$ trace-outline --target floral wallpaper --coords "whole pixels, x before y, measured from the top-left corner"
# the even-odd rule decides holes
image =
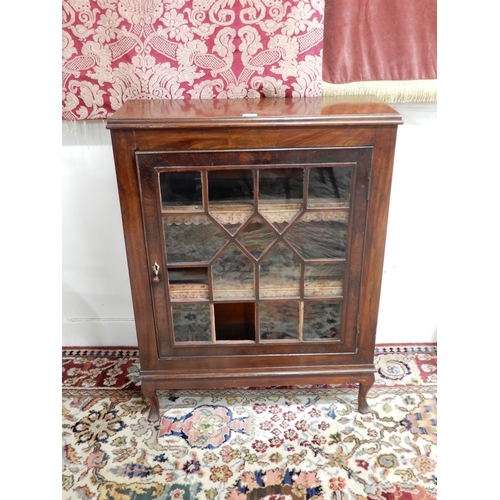
[[[62,115],[65,120],[105,119],[129,99],[163,98],[167,99],[314,96],[321,95],[324,0],[62,0]]]

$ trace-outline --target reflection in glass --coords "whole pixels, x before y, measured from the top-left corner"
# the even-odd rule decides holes
[[[160,186],[162,202],[162,207],[188,207],[197,206],[201,209],[202,203],[202,189],[201,172],[197,171],[184,171],[180,172],[160,172]]]
[[[168,274],[169,282],[171,285],[186,284],[208,284],[208,276],[207,267],[201,268],[175,268],[169,269]]]
[[[300,220],[286,233],[286,238],[304,259],[345,258],[347,227],[347,221],[327,220],[309,220],[311,221]]]
[[[299,340],[299,326],[300,314],[299,312],[300,302],[262,302],[259,307],[260,327],[260,338],[263,340],[281,340],[286,339]]]
[[[208,182],[209,210],[212,216],[226,228],[231,234],[235,234],[238,228],[249,218],[252,213],[254,208],[253,195],[253,174],[251,170],[218,170],[208,172]]]
[[[167,259],[168,263],[191,262],[207,262],[211,260],[215,254],[223,245],[227,240],[222,230],[205,215],[197,216],[196,224],[177,224],[173,223],[174,219],[164,215],[164,223]]]
[[[208,173],[209,203],[218,205],[223,204],[253,204],[253,174],[251,170],[213,170]]]
[[[170,299],[184,299],[188,298],[195,299],[209,299],[208,274],[208,267],[177,267],[168,269],[168,278],[170,290]]]
[[[294,203],[301,202],[303,197],[303,179],[304,173],[302,168],[285,168],[283,169],[268,169],[259,171],[259,200],[275,203],[283,203],[287,202]]]
[[[281,234],[286,228],[288,226],[288,222],[275,222],[273,225],[278,231]]]
[[[287,169],[277,169],[261,170],[259,173],[259,212],[269,221],[274,224],[280,224],[282,229],[284,224],[288,224],[299,212],[302,208],[303,198],[303,184],[304,170],[301,168]]]
[[[238,242],[242,244],[257,260],[262,253],[274,240],[276,236],[266,224],[262,221],[260,217],[256,216],[252,218],[252,219],[237,237]]]
[[[351,179],[352,167],[321,167],[319,168],[311,168],[309,175],[309,182],[308,205],[322,205],[335,203],[347,205],[350,199]]]
[[[254,267],[247,256],[245,256],[233,243],[215,262],[213,266],[213,290],[214,298],[222,298],[231,299],[236,297],[255,298],[254,287]]]
[[[220,217],[221,213],[217,214],[212,213],[212,214],[224,227],[231,235],[234,235],[236,232],[241,226],[241,225],[250,214],[252,212],[250,212],[246,215],[245,215],[241,222],[235,223],[231,223],[229,222],[225,223],[223,219],[222,221]]]
[[[175,342],[212,342],[212,336],[211,305],[204,303],[199,303],[181,304],[177,303],[172,306],[172,315],[174,331],[174,336]]]
[[[311,296],[338,296],[342,295],[345,264],[341,263],[337,264],[307,264],[305,267],[305,294]]]
[[[303,322],[303,340],[309,340],[334,339],[339,341],[340,337],[342,301],[329,302],[321,301],[304,301]]]
[[[292,251],[280,241],[260,263],[260,293],[261,297],[295,297],[299,295],[300,291],[300,284],[301,264]]]

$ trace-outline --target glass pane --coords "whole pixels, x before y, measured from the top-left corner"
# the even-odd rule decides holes
[[[208,275],[207,268],[173,268],[168,271],[169,282],[171,285],[190,284],[208,284]]]
[[[288,202],[293,203],[301,203],[303,196],[303,180],[304,172],[302,168],[286,168],[284,169],[268,169],[259,171],[259,201],[275,203],[283,203]]]
[[[174,336],[175,342],[212,342],[212,336],[211,305],[204,303],[193,303],[191,304],[174,304],[172,308],[172,315],[174,330]]]
[[[220,205],[228,204],[233,205],[249,204],[253,206],[253,174],[251,170],[213,170],[208,173],[209,199],[209,204]]]
[[[316,219],[310,216],[301,218],[289,231],[286,235],[286,238],[304,259],[345,258],[347,227],[347,220],[335,220],[337,214],[333,213],[331,218],[323,211],[317,213]]]
[[[223,298],[230,299],[238,297],[255,298],[254,285],[254,266],[247,256],[245,256],[233,243],[215,262],[213,266],[213,290],[214,298]]]
[[[201,172],[197,171],[184,171],[180,172],[160,172],[160,186],[162,202],[162,206],[166,208],[171,207],[175,207],[180,208],[184,207],[192,209],[195,206],[200,209],[202,208],[202,189]]]
[[[302,208],[303,198],[303,182],[304,172],[302,168],[296,168],[292,169],[277,169],[261,170],[259,173],[259,211],[270,223],[282,225],[287,224],[297,215]]]
[[[276,222],[272,224],[278,231],[281,234],[288,226],[288,222]]]
[[[237,237],[238,242],[242,244],[257,260],[264,251],[274,241],[276,236],[267,225],[263,222],[261,218],[256,216],[248,224]]]
[[[338,296],[342,295],[343,289],[343,284],[345,268],[345,264],[308,264],[305,268],[305,294],[311,296]]]
[[[200,298],[209,299],[208,274],[208,270],[205,266],[201,268],[197,267],[190,268],[186,267],[180,268],[170,268],[168,271],[168,277],[170,288],[170,298],[173,299]]]
[[[247,214],[238,213],[236,218],[237,222],[234,223],[225,221],[230,220],[231,215],[228,213],[227,215],[220,212],[215,213],[211,211],[211,215],[219,221],[230,234],[234,235],[241,226],[251,214],[252,212],[250,209]]]
[[[189,219],[193,223],[177,223],[176,217],[164,216],[164,225],[167,259],[168,263],[193,262],[209,262],[220,248],[226,243],[227,238],[219,227],[205,215],[197,215]]]
[[[318,301],[307,301],[304,303],[303,324],[303,340],[313,340],[330,339],[340,340],[341,315],[342,305],[341,301],[330,302]]]
[[[299,312],[300,302],[262,302],[259,307],[260,327],[260,338],[263,340],[299,339]]]
[[[212,171],[208,172],[208,182],[209,210],[212,216],[223,225],[231,234],[235,234],[236,230],[248,219],[253,212],[254,207],[253,196],[253,174],[251,170],[225,170],[221,171]]]
[[[314,168],[310,169],[309,179],[308,206],[332,204],[347,205],[350,199],[351,179],[352,167],[322,167],[320,168]]]
[[[299,296],[300,290],[300,284],[301,264],[291,250],[282,243],[278,243],[262,261],[260,265],[260,297],[295,297]]]

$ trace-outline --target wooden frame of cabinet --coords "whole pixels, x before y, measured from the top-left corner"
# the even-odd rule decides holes
[[[386,104],[370,97],[221,100],[160,100],[128,101],[107,121],[112,138],[140,356],[142,390],[151,402],[150,420],[160,417],[156,390],[314,384],[359,383],[359,412],[369,412],[366,396],[374,381],[374,350],[392,172],[397,126],[402,123],[400,115]],[[200,257],[176,257],[172,249],[183,236],[177,228],[169,241],[169,227],[194,221],[208,225],[204,234],[221,233],[220,245],[206,258],[200,249]],[[349,214],[343,227],[344,257],[331,253],[327,244],[326,256],[302,248],[308,241],[308,221],[342,219],[344,210]],[[349,172],[349,202],[313,197],[310,185],[312,176],[342,169]],[[252,270],[252,285],[225,287],[217,283],[218,258],[231,247]],[[342,320],[337,338],[316,339],[312,327],[305,324],[317,304],[338,304]],[[272,338],[262,333],[261,315],[272,315],[274,304],[287,302],[297,320],[296,329],[290,320],[291,338]],[[173,331],[180,326],[171,318],[176,307],[181,308],[206,311],[205,334],[191,342]],[[280,269],[263,280],[267,254],[279,246],[295,260],[297,280],[274,284],[272,277],[280,275]],[[272,199],[272,191],[263,181],[270,173],[287,190],[286,176],[296,179],[298,199],[281,201]],[[246,204],[217,201],[216,186],[232,185],[234,177],[237,188],[249,184]],[[196,181],[196,201],[185,206],[175,201],[165,207],[165,184],[170,192]],[[318,277],[314,265],[328,265],[334,274],[337,263],[343,263],[345,271],[338,288],[335,280],[307,280],[307,276]],[[271,246],[260,248],[253,234],[265,234]],[[194,229],[186,236],[197,244]],[[278,225],[274,221],[285,217],[286,225]],[[336,227],[334,222],[325,222],[325,228]]]

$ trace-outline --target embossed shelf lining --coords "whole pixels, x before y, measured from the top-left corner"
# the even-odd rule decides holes
[[[348,221],[349,209],[342,203],[336,204],[330,203],[326,208],[323,204],[321,208],[311,207],[301,214],[300,219],[305,222],[318,221]],[[297,216],[302,209],[302,205],[290,205],[266,207],[261,205],[258,212],[270,223],[285,223],[289,222]],[[253,213],[253,209],[249,208],[243,209],[237,206],[220,208],[215,206],[208,211],[222,224],[242,224],[247,221]],[[194,213],[167,211],[164,210],[162,214],[167,216],[166,221],[167,225],[195,225],[206,224],[210,222],[207,218],[204,212]]]
[[[193,299],[210,299],[210,292],[208,286],[201,284],[188,284],[176,285],[170,285],[170,296],[171,300]],[[341,298],[343,291],[343,281],[333,281],[326,283],[305,283],[305,293],[306,297],[332,297]],[[253,285],[248,286],[236,286],[231,284],[228,288],[220,288],[213,291],[213,295],[214,299],[255,299],[255,294]],[[262,298],[299,298],[299,286],[285,286],[281,285],[260,285],[260,294]]]

